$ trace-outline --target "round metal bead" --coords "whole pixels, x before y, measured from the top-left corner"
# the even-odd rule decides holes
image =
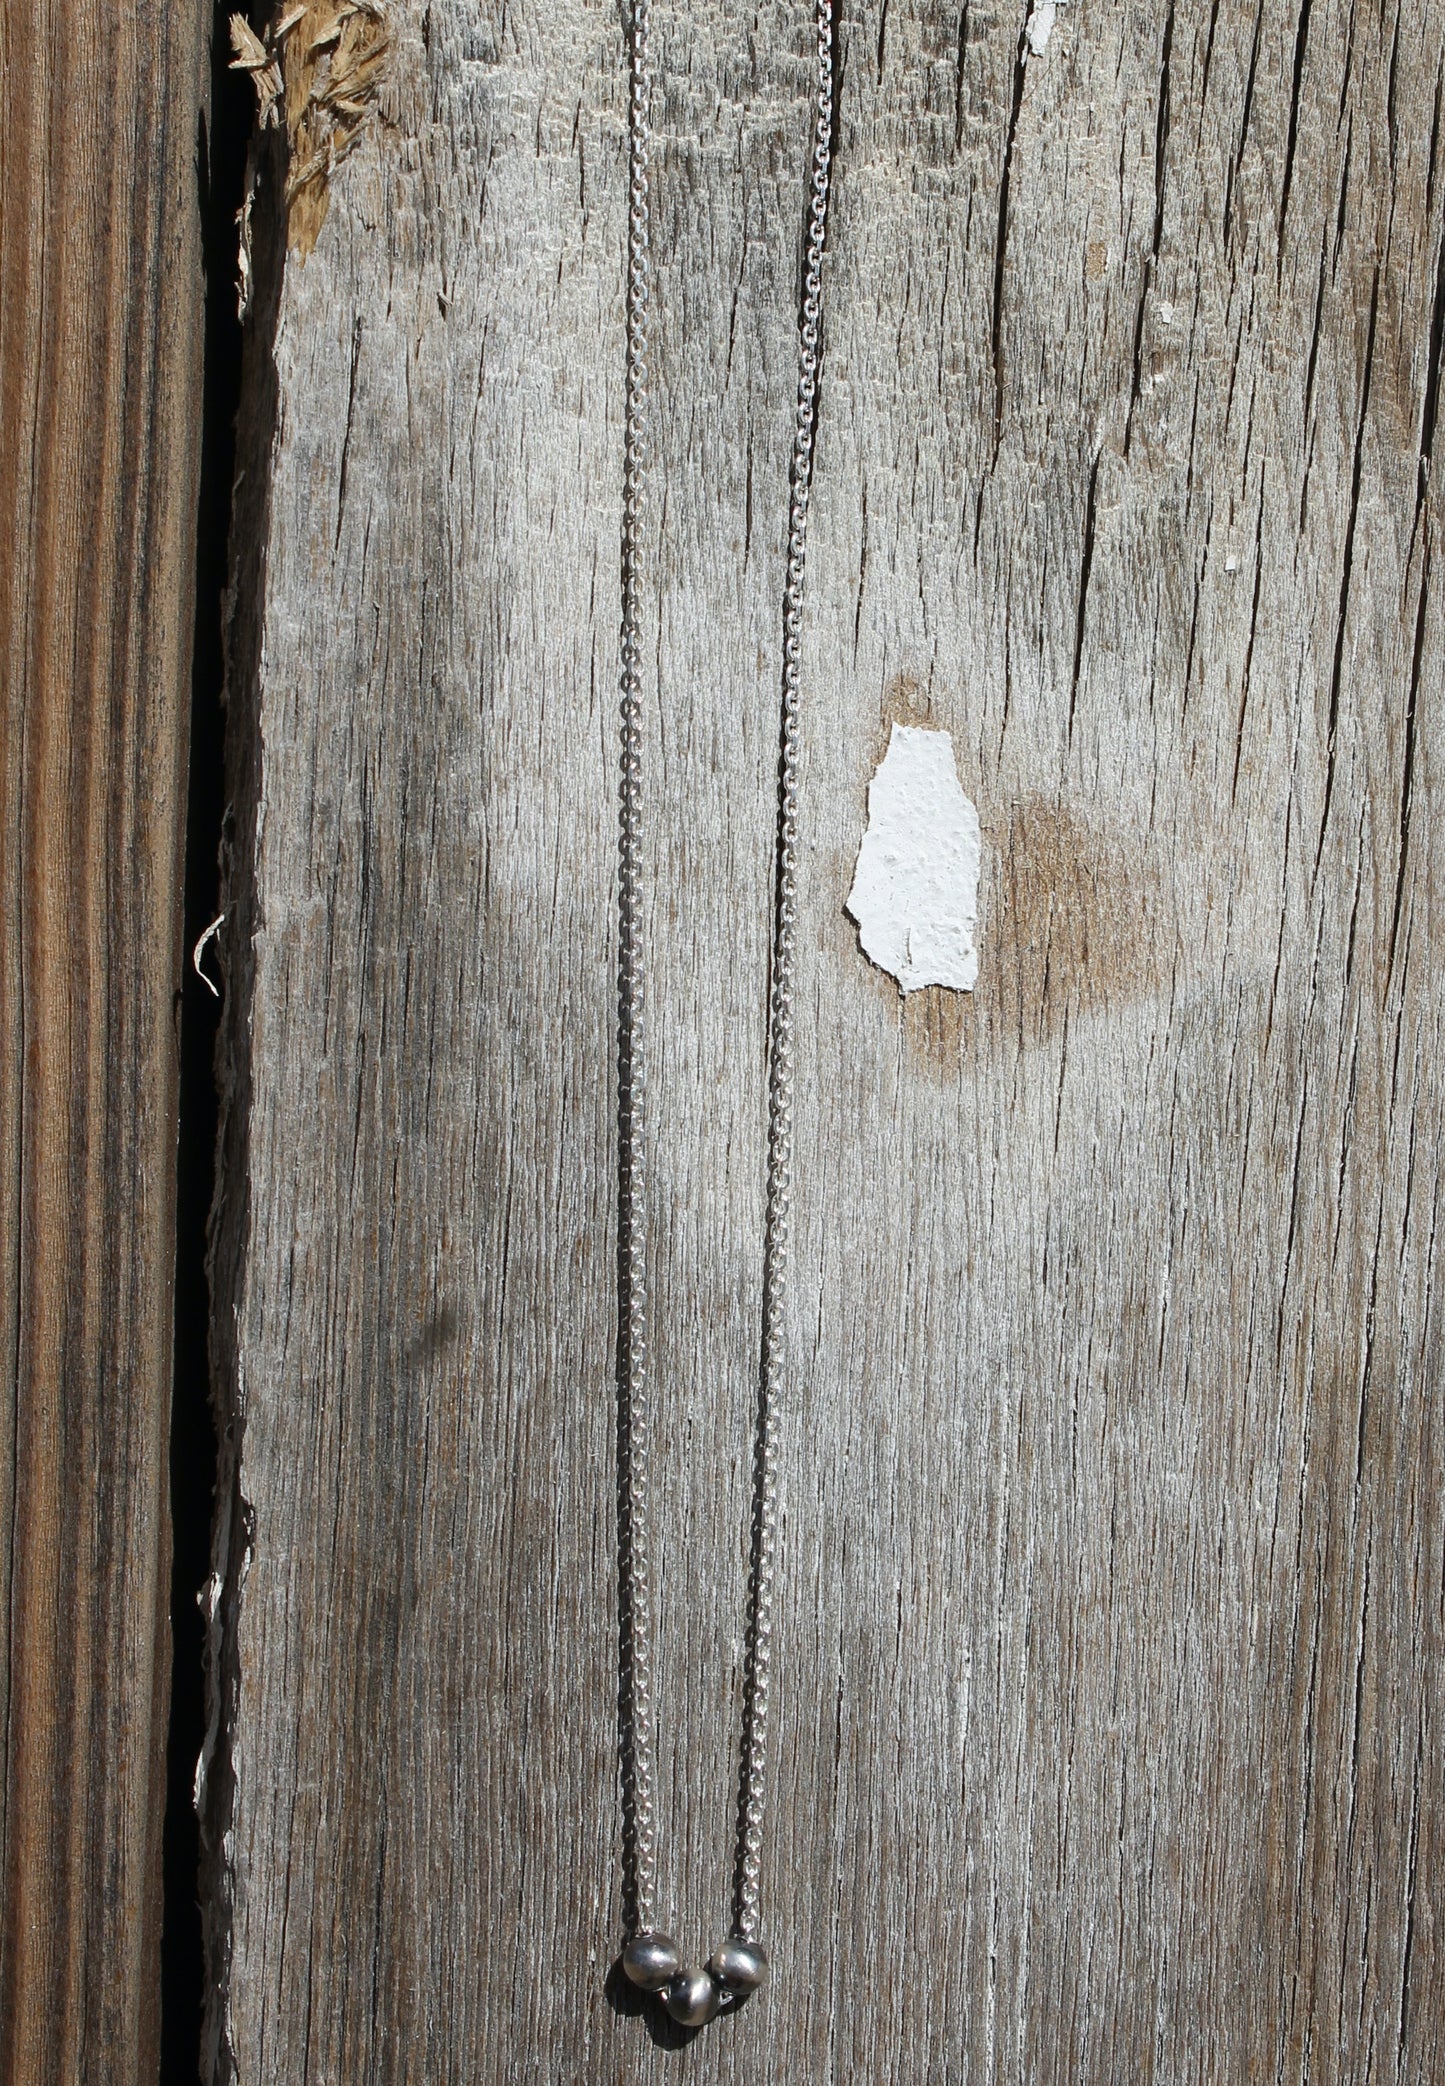
[[[644,1931],[632,1937],[624,1948],[621,1961],[624,1973],[630,1982],[646,1991],[660,1991],[678,1977],[682,1967],[680,1952],[670,1936],[658,1931]]]
[[[761,1944],[733,1938],[726,1942],[711,1958],[707,1967],[711,1977],[739,2000],[753,1993],[765,1980],[768,1967],[767,1953]]]
[[[672,1980],[664,1995],[664,2002],[667,2012],[674,2020],[687,2027],[699,2027],[712,2020],[719,2010],[720,1993],[712,1977],[704,1970],[686,1970]]]

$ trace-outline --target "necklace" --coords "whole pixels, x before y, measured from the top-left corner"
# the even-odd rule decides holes
[[[619,1623],[622,1673],[621,1760],[626,1941],[621,1966],[633,1984],[658,1995],[675,2021],[696,2028],[745,1998],[765,1980],[768,1958],[760,1939],[760,1885],[771,1669],[778,1425],[791,1194],[799,663],[833,112],[833,0],[816,0],[817,76],[799,330],[798,378],[785,584],[774,911],[768,1037],[768,1133],[762,1312],[732,1931],[703,1970],[685,1968],[675,1941],[657,1927],[652,1660],[653,1597],[649,1490],[644,992],[641,905],[641,666],[639,574],[644,549],[648,438],[649,184],[651,81],[648,53],[650,0],[633,0],[629,40],[629,206],[620,658],[621,734],[618,883]]]

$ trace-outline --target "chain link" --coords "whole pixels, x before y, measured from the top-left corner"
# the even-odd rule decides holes
[[[633,0],[630,33],[628,266],[626,300],[626,380],[621,579],[618,1000],[620,1365],[626,1432],[626,1537],[623,1559],[622,1609],[628,1634],[625,1775],[632,1846],[633,1917],[640,1930],[654,1924],[656,1869],[652,1676],[653,1591],[649,1499],[649,1407],[647,1314],[644,972],[641,907],[642,788],[642,715],[639,571],[645,545],[648,408],[650,70],[648,58],[649,0]]]
[[[632,1850],[632,1916],[638,1931],[656,1925],[656,1841],[652,1635],[654,1612],[649,1486],[645,1133],[644,973],[641,929],[642,713],[639,577],[645,545],[648,450],[649,178],[651,91],[648,0],[633,0],[629,40],[629,217],[626,316],[627,357],[622,542],[618,997],[620,1361],[626,1432],[625,1505],[622,1604],[629,1636],[629,1691],[624,1768]],[[761,1347],[752,1516],[752,1552],[740,1769],[734,1931],[746,1942],[758,1940],[771,1690],[777,1518],[777,1448],[781,1406],[792,1185],[799,684],[808,508],[811,485],[834,95],[833,0],[816,0],[817,76],[806,225],[783,626],[775,903],[769,1008],[767,1173]]]

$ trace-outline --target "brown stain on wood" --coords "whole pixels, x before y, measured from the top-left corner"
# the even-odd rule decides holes
[[[903,998],[902,1031],[912,1054],[941,1074],[957,1068],[971,1032],[1031,1049],[1047,1043],[1071,1014],[1097,1014],[1143,999],[1166,982],[1173,961],[1174,935],[1167,913],[1167,886],[1153,852],[1135,837],[1106,835],[1071,806],[1037,796],[1021,799],[1008,808],[1001,838],[991,835],[986,807],[981,808],[984,848],[979,900],[979,979],[973,994],[930,986]]]
[[[932,1069],[946,1072],[957,1066],[965,1049],[970,1020],[970,995],[944,986],[928,986],[903,997],[901,1014],[904,1039],[911,1053]]]
[[[888,679],[880,709],[879,731],[872,751],[870,776],[884,757],[894,725],[928,729],[941,729],[931,696],[916,675],[899,671]]]
[[[1057,1029],[1066,1012],[1097,1013],[1147,996],[1162,981],[1172,957],[1173,937],[1161,921],[1161,879],[1147,843],[1132,834],[1104,834],[1068,804],[1031,796],[1010,807],[981,926],[985,956],[980,966],[979,997],[1014,1027],[1025,1044],[1042,1042]]]

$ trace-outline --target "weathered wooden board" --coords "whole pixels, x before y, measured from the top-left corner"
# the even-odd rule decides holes
[[[108,8],[73,0],[5,7],[0,32],[0,954],[0,1728],[0,2080],[20,2086],[154,2080],[158,2063],[170,1551],[166,1453],[171,1397],[178,1007],[203,303],[197,157],[209,15],[199,7]]]
[[[1331,0],[1074,0],[1033,55],[1021,5],[847,5],[805,659],[802,1050],[775,1795],[764,1882],[776,1978],[756,2005],[675,2053],[605,1990],[619,1932],[614,1559],[612,918],[625,101],[616,7],[432,4],[394,11],[388,76],[304,263],[294,254],[252,324],[247,497],[232,641],[231,1088],[217,1348],[231,1403],[211,1809],[216,2070],[245,2079],[379,2080],[1429,2081],[1445,2061],[1440,1941],[1442,1462],[1436,1244],[1441,1198],[1445,912],[1431,849],[1445,757],[1435,438],[1444,307],[1440,10]],[[809,63],[805,7],[657,8],[657,562],[649,583],[654,1326],[661,1422],[662,1879],[687,1951],[714,1943],[727,1913],[761,1225],[764,1021],[782,559]],[[948,728],[984,830],[980,980],[973,997],[897,997],[843,917],[871,773],[893,718]]]

